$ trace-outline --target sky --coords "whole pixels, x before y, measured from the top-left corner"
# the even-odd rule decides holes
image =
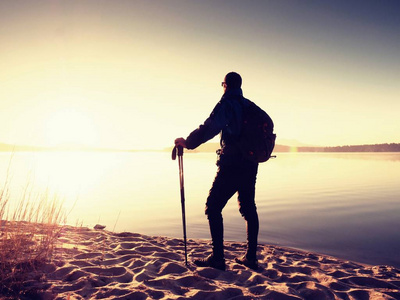
[[[296,141],[309,145],[332,146],[399,142],[400,123],[398,115],[400,111],[400,2],[396,0],[298,1],[281,0],[249,1],[142,0],[95,0],[1,0],[0,6],[0,143],[42,146],[77,145],[124,149],[156,149],[172,146],[175,138],[185,137],[206,119],[223,94],[221,83],[226,73],[235,71],[242,75],[244,95],[266,110],[274,121],[278,145]]]

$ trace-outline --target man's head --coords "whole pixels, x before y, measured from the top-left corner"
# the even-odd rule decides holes
[[[234,72],[231,72],[226,75],[223,83],[222,84],[225,90],[228,89],[242,88],[241,87],[242,83],[242,79],[240,75],[238,73]]]

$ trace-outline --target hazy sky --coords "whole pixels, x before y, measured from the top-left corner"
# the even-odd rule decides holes
[[[337,145],[400,142],[400,0],[321,1],[218,1],[182,1],[58,0],[0,0],[0,142],[49,146],[67,143],[75,143],[93,146],[129,149],[134,148],[158,148],[171,146],[177,136],[185,137],[207,117],[222,95],[221,82],[227,72],[236,71],[242,75],[244,95],[263,107],[273,117],[278,140],[291,139],[314,145]]]

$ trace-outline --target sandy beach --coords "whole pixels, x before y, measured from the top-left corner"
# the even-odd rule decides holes
[[[267,245],[259,245],[259,271],[254,271],[234,262],[234,258],[242,255],[245,250],[245,243],[227,242],[225,251],[228,270],[222,271],[210,268],[200,268],[190,263],[192,259],[210,254],[209,240],[188,240],[189,267],[184,265],[184,249],[182,239],[154,236],[148,236],[136,233],[114,233],[109,231],[65,226],[61,231],[51,259],[39,267],[31,279],[24,286],[26,299],[207,299],[274,299],[278,300],[303,299],[400,299],[400,271],[390,266],[371,266],[343,260],[332,257],[280,247]]]

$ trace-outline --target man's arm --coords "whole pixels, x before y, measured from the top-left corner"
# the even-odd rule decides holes
[[[182,146],[189,149],[195,149],[201,144],[206,142],[215,136],[228,124],[229,118],[229,112],[232,110],[228,108],[230,104],[226,99],[222,99],[215,107],[209,117],[205,121],[205,122],[192,132],[190,134],[186,139],[181,138],[175,139],[175,144]]]

